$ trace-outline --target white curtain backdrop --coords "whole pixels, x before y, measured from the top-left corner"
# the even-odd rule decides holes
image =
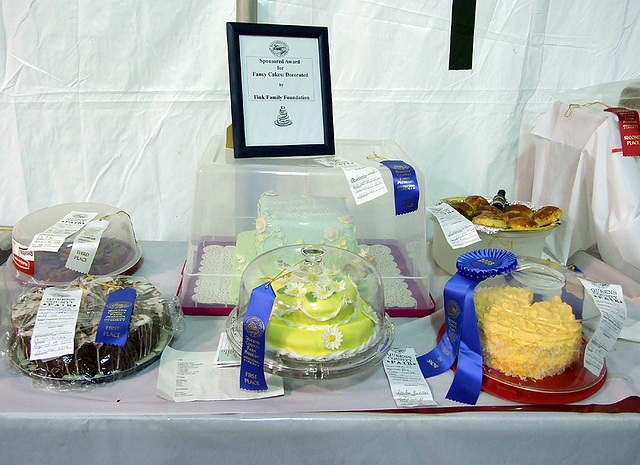
[[[234,0],[38,0],[0,0],[0,224],[11,225],[33,210],[60,203],[92,200],[120,207],[131,214],[138,237],[145,240],[187,240],[196,166],[212,136],[221,136],[231,121],[230,111],[225,23],[236,19]],[[442,197],[475,193],[491,195],[500,187],[513,193],[520,140],[562,91],[640,77],[640,2],[633,0],[567,2],[558,0],[484,0],[477,3],[472,70],[448,71],[452,0],[262,0],[258,2],[258,22],[328,26],[336,138],[385,139],[396,141],[426,175],[425,195],[428,204]]]

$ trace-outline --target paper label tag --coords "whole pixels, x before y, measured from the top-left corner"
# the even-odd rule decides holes
[[[640,117],[637,111],[620,107],[606,108],[604,111],[614,113],[618,118],[620,131],[623,156],[640,156]]]
[[[355,202],[358,205],[375,199],[387,193],[388,191],[381,174],[377,168],[373,167],[364,167],[353,162],[335,157],[330,158],[324,158],[314,159],[318,163],[330,167],[338,167],[343,170]]]
[[[396,405],[400,407],[415,407],[432,405],[436,404],[429,386],[423,375],[416,359],[416,354],[414,348],[391,348],[385,357],[383,363],[384,369],[387,376]]]
[[[23,245],[16,241],[12,239],[12,244],[13,264],[17,270],[31,276],[33,276],[35,272],[34,252],[28,250],[28,247]]]
[[[226,333],[221,333],[214,361],[214,365],[219,366],[239,366],[241,361],[239,356],[230,345],[228,338]]]
[[[266,373],[267,390],[262,391],[253,391],[240,389],[238,382],[240,371],[240,366],[223,367],[212,364],[216,354],[209,352],[191,352],[179,351],[167,346],[161,356],[156,392],[159,397],[172,401],[179,402],[221,400],[237,400],[267,398],[284,395],[283,378]]]
[[[68,258],[65,265],[67,268],[80,273],[88,274],[92,264],[103,233],[109,224],[109,221],[103,220],[90,221],[75,239]]]
[[[426,208],[436,217],[440,225],[446,239],[450,246],[454,249],[465,247],[478,242],[481,240],[473,223],[467,219],[447,203],[443,202]]]
[[[72,211],[59,221],[42,232],[35,235],[28,248],[31,251],[38,251],[57,252],[67,237],[75,233],[81,229],[98,214],[95,212],[84,212]]]
[[[46,288],[39,306],[31,340],[30,360],[38,360],[57,357],[73,353],[76,323],[83,289],[65,290],[53,288]]]
[[[584,305],[594,305],[601,313],[600,321],[586,347],[584,357],[584,366],[597,377],[603,368],[605,357],[612,348],[621,331],[627,316],[627,311],[621,286],[616,284],[608,284],[594,283],[585,279],[579,278],[585,289]]]

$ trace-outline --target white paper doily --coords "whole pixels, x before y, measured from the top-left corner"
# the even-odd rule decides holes
[[[228,305],[233,305],[237,299],[233,300],[229,294],[235,251],[235,246],[208,245],[204,247],[199,270],[200,275],[197,279],[192,299],[199,303],[212,303]],[[369,252],[375,259],[377,268],[383,279],[386,306],[394,308],[413,308],[417,307],[417,302],[402,275],[389,247],[380,244],[369,246],[362,246],[368,248]]]
[[[200,275],[196,282],[192,299],[196,302],[204,303],[233,304],[229,294],[230,278],[235,252],[235,246],[231,246],[209,245],[204,247],[199,270]]]

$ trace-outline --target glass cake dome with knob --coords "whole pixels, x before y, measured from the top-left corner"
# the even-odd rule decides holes
[[[531,257],[518,257],[516,267],[510,272],[484,280],[475,289],[474,297],[476,314],[484,361],[483,390],[507,399],[527,403],[542,404],[574,402],[586,398],[598,391],[606,379],[606,365],[597,373],[590,372],[585,365],[585,346],[595,331],[600,319],[600,310],[589,300],[585,299],[585,291],[581,280],[586,278],[581,272]]]
[[[375,266],[362,257],[346,250],[327,246],[296,245],[281,247],[262,254],[248,264],[242,275],[237,305],[228,317],[226,331],[232,346],[237,353],[241,355],[243,340],[243,325],[253,290],[269,283],[275,297],[269,315],[265,333],[264,371],[285,377],[303,379],[326,379],[347,376],[361,371],[379,363],[390,348],[394,337],[393,325],[384,310],[384,294],[381,277]]]

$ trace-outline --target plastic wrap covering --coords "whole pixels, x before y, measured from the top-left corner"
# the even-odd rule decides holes
[[[182,317],[180,312],[172,302],[168,302],[157,288],[143,278],[121,276],[96,278],[87,276],[75,280],[66,287],[50,288],[39,286],[26,290],[12,307],[8,333],[8,359],[21,371],[35,378],[50,381],[54,384],[65,381],[65,385],[84,384],[115,380],[134,373],[146,367],[158,359],[165,347],[177,334]],[[62,291],[80,291],[81,295],[73,340],[73,352],[64,355],[31,359],[34,330],[46,289]],[[127,334],[120,346],[115,343],[96,342],[109,295],[119,289],[133,289],[135,293]],[[56,344],[54,337],[50,337],[44,344]]]
[[[11,253],[11,235],[12,228],[5,226],[0,226],[0,266],[7,260]]]

